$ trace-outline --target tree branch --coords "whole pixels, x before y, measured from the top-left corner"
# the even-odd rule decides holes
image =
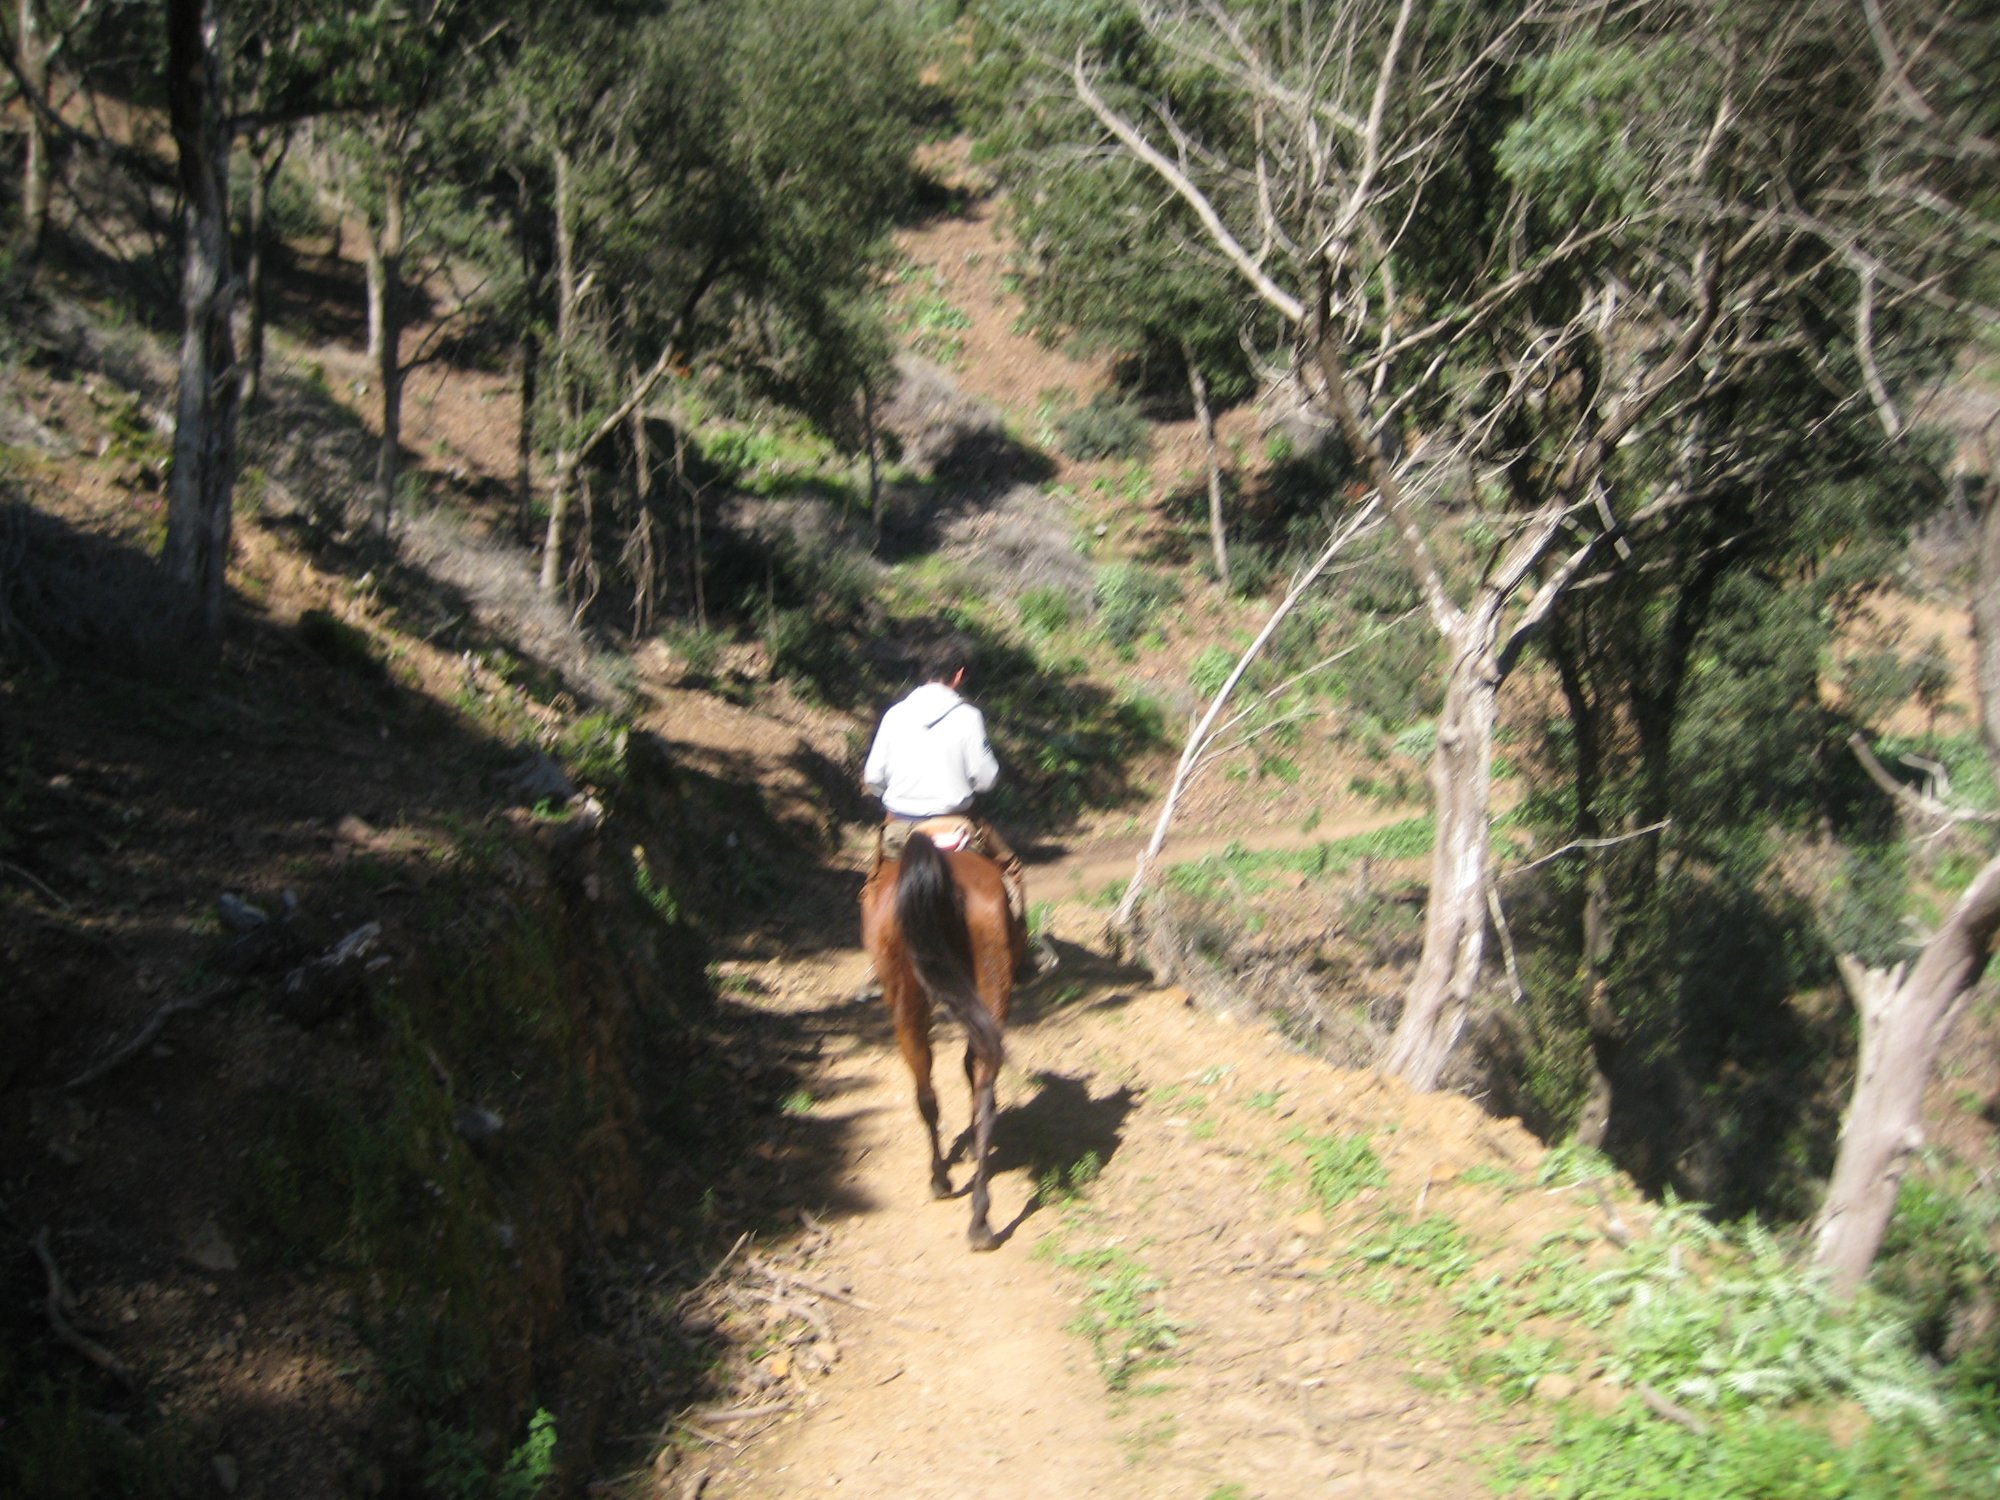
[[[1151,168],[1185,201],[1202,223],[1216,245],[1265,301],[1293,324],[1304,323],[1305,304],[1278,285],[1232,234],[1208,199],[1177,166],[1154,147],[1124,117],[1112,109],[1094,89],[1085,73],[1080,50],[1072,66],[1072,79],[1078,98],[1128,150]]]

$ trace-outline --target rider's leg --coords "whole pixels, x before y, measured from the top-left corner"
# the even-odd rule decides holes
[[[976,815],[969,815],[974,826],[978,848],[1000,867],[1010,905],[1025,929],[1028,916],[1025,893],[1024,866],[1020,858],[1006,843],[987,819]]]

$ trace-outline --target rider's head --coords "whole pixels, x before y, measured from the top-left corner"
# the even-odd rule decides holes
[[[924,648],[916,661],[922,681],[956,686],[972,664],[972,648],[970,640],[960,632],[953,632],[939,638]]]

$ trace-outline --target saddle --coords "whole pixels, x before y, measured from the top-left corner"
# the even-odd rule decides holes
[[[885,823],[882,831],[881,858],[885,860],[900,859],[904,846],[912,833],[923,832],[943,853],[975,848],[976,827],[971,819],[959,814],[947,814],[915,821],[891,818]]]

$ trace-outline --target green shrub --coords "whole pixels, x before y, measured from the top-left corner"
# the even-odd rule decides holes
[[[1189,672],[1190,685],[1204,701],[1211,700],[1228,679],[1238,660],[1238,655],[1218,645],[1211,645],[1204,648],[1190,665]]]
[[[1151,448],[1151,428],[1134,401],[1102,392],[1086,404],[1055,416],[1050,423],[1057,448],[1071,459],[1086,462],[1107,459],[1144,457]]]
[[[598,712],[583,716],[565,727],[558,738],[558,755],[576,780],[602,790],[615,787],[622,781],[629,728],[622,719],[608,712]]]
[[[1017,609],[1023,626],[1032,632],[1045,636],[1056,634],[1071,623],[1073,608],[1072,598],[1066,590],[1053,586],[1042,586],[1026,591],[1017,602]]]
[[[1108,641],[1126,652],[1151,630],[1158,614],[1180,598],[1180,585],[1175,579],[1139,565],[1121,563],[1108,566],[1100,571],[1093,589],[1099,627]]]

